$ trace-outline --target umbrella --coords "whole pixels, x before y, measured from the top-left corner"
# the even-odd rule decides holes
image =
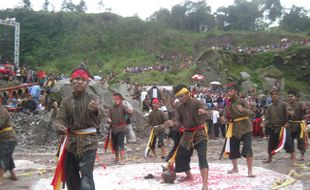
[[[210,85],[221,85],[221,83],[217,81],[214,81],[210,82]]]
[[[94,76],[94,80],[98,81],[102,80],[102,77],[98,76]]]
[[[196,74],[191,77],[193,80],[198,80],[196,81],[204,79],[204,76],[200,74]]]

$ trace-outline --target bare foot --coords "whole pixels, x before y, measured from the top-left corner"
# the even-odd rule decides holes
[[[187,176],[185,177],[180,179],[179,182],[182,182],[189,181],[193,180],[193,177],[191,176]]]
[[[252,174],[248,174],[248,177],[251,178],[255,178],[256,176]]]
[[[17,181],[18,179],[16,175],[15,171],[11,170],[13,171],[10,171],[11,176],[10,179],[14,181]]]
[[[1,180],[0,178],[0,187],[4,182],[3,177]]]
[[[203,185],[201,189],[202,190],[208,190],[208,185]]]
[[[293,167],[296,167],[300,165],[295,161],[293,161],[292,164]]]
[[[273,161],[270,159],[266,159],[268,160],[264,160],[263,163],[271,163]]]
[[[8,179],[15,181],[19,180],[18,179],[16,176],[12,176]]]
[[[230,169],[232,170],[228,170],[227,173],[229,174],[238,173],[239,172],[238,169]]]

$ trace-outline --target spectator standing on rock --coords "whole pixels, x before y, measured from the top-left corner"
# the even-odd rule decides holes
[[[152,87],[148,90],[148,94],[152,102],[154,98],[158,99],[161,103],[162,99],[162,93],[155,83],[154,83]]]
[[[101,120],[104,116],[104,111],[103,107],[100,103],[98,97],[90,94],[85,90],[89,82],[89,72],[81,68],[73,70],[70,80],[73,90],[72,95],[64,99],[63,100],[58,110],[54,125],[55,129],[61,134],[66,134],[65,148],[66,152],[63,165],[59,162],[56,168],[60,167],[64,168],[65,180],[68,190],[95,190],[95,186],[93,176],[94,164],[98,147],[98,136],[97,131]],[[56,171],[53,181],[58,181],[54,179],[59,175]]]
[[[297,139],[297,147],[301,155],[299,160],[304,161],[304,156],[307,146],[308,146],[307,141],[308,139],[306,129],[306,124],[304,120],[304,115],[305,117],[306,111],[305,106],[300,102],[299,102],[296,91],[292,90],[288,92],[288,102],[292,110],[289,111],[288,122],[291,132],[291,136],[294,146],[294,139]]]
[[[137,139],[135,133],[133,129],[133,126],[131,122],[131,117],[133,113],[133,107],[127,100],[123,100],[122,103],[126,108],[127,110],[131,112],[131,113],[125,115],[126,121],[126,127],[128,131],[128,135],[125,136],[125,141],[123,142],[136,143],[137,141]],[[129,139],[126,138],[129,137]]]
[[[14,170],[15,166],[14,161],[12,156],[17,142],[15,130],[13,129],[13,125],[10,121],[10,116],[8,111],[3,107],[1,103],[0,104],[0,188],[4,181],[3,176],[5,171],[9,171],[11,175],[10,179],[14,180],[18,180]]]
[[[141,103],[142,107],[143,105],[142,104],[148,93],[145,87],[143,87],[142,90],[140,99]]]
[[[139,104],[139,108],[141,106],[141,102],[142,104],[140,97],[141,99],[142,86],[140,84],[136,83],[135,84],[134,91],[132,95],[133,100],[137,100]]]
[[[49,74],[48,77],[48,78],[45,82],[43,86],[45,90],[45,94],[44,103],[47,108],[47,109],[49,112],[52,106],[51,103],[52,105],[51,99],[50,101],[50,96],[51,90],[54,86],[56,83],[56,82],[55,78],[53,74]]]
[[[146,96],[142,103],[142,112],[146,114],[150,112],[149,111],[151,110],[151,101],[148,94],[147,96],[146,94]]]
[[[88,58],[84,58],[81,64],[80,63],[80,68],[84,69],[84,70],[88,71],[88,61],[89,63]]]

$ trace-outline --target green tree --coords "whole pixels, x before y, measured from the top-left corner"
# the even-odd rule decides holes
[[[86,9],[87,11],[87,6],[84,0],[81,0],[79,4],[77,5],[76,6],[76,11],[78,12],[85,13]]]
[[[76,9],[76,5],[71,1],[73,0],[64,0],[62,3],[61,7],[61,11],[68,12],[74,12]]]
[[[287,31],[292,32],[302,32],[309,31],[310,29],[310,19],[308,15],[309,15],[310,11],[302,7],[292,6],[289,12],[284,14],[284,15],[281,21],[280,20],[280,25],[279,27]]]
[[[165,25],[169,25],[171,18],[170,18],[171,16],[170,11],[168,9],[160,8],[161,9],[157,11],[152,14],[148,20],[160,23]]]
[[[45,1],[42,7],[44,12],[45,10],[47,13],[50,2],[47,0],[45,0]]]
[[[186,7],[182,5],[176,5],[172,7],[171,12],[171,23],[170,23],[173,28],[180,29],[182,30],[186,28],[185,27]]]
[[[23,0],[22,3],[22,7],[29,10],[31,9],[31,1],[29,0]]]
[[[263,15],[258,6],[260,6],[255,2],[249,2],[245,0],[235,0],[234,4],[227,7],[222,7],[217,10],[217,20],[219,28],[221,28],[225,30],[249,30],[254,31],[258,29],[259,27],[258,22],[259,24],[258,20],[263,17]]]
[[[211,13],[211,7],[206,4],[206,1],[202,0],[202,1],[195,2],[189,1],[184,4],[186,8],[186,17],[185,26],[187,30],[200,32],[198,31],[204,31],[209,30],[214,28],[216,24],[214,16]]]
[[[277,19],[281,17],[282,15],[283,8],[281,4],[280,0],[264,0],[266,1],[263,11],[264,9],[264,12],[268,11],[267,18],[273,22]]]

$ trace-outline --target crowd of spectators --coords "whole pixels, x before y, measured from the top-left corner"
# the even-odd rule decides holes
[[[222,137],[224,138],[226,133],[226,126],[220,123],[220,118],[223,114],[224,108],[230,101],[228,97],[227,97],[223,88],[219,88],[215,89],[210,87],[197,87],[195,86],[190,88],[192,97],[197,99],[201,101],[205,105],[209,112],[211,116],[207,122],[208,124],[209,139],[216,139]],[[172,92],[164,88],[159,88],[154,84],[152,87],[148,88],[136,83],[134,87],[133,92],[132,98],[138,101],[143,113],[146,115],[150,112],[151,108],[151,103],[154,95],[155,95],[157,100],[158,98],[161,104],[161,109],[169,115],[174,107],[174,104],[179,101],[173,96]],[[265,111],[272,102],[271,96],[268,94],[264,94],[252,95],[244,93],[240,93],[239,96],[242,98],[246,99],[254,113],[253,118],[252,116],[253,134],[254,138],[259,139],[263,139],[266,135],[265,130],[262,126]],[[308,109],[309,114],[305,117],[309,117],[307,121],[310,123],[310,109]],[[156,88],[156,96],[154,92],[154,88]]]
[[[263,52],[274,51],[281,51],[287,49],[292,46],[297,45],[306,46],[310,44],[310,40],[306,39],[305,39],[301,41],[291,41],[286,38],[283,38],[279,43],[271,44],[272,45],[258,46],[253,47],[247,46],[239,46],[237,47],[230,44],[226,44],[219,47],[217,47],[213,46],[212,49],[220,49],[230,51],[237,53],[254,54]]]
[[[157,71],[164,72],[169,71],[171,70],[171,66],[170,66],[166,64],[155,64],[157,65],[149,66],[138,66],[126,67],[124,70],[125,74],[126,72],[129,73],[137,73],[153,71]]]
[[[15,80],[18,80],[23,84],[12,87],[8,90],[1,91],[0,96],[1,101],[3,106],[7,107],[10,111],[21,111],[27,113],[32,113],[34,114],[40,111],[47,109],[51,109],[52,103],[49,98],[49,94],[51,93],[51,89],[57,82],[56,78],[52,73],[48,74],[42,71],[36,72],[31,71],[29,77],[25,75],[16,76]]]

